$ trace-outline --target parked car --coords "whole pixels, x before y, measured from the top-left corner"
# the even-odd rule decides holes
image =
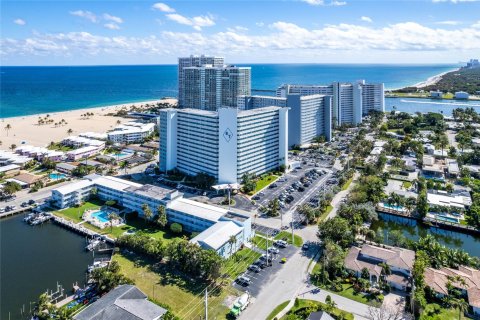
[[[239,276],[236,280],[236,282],[240,285],[244,286],[248,286],[251,282],[251,279],[247,277],[243,276]]]
[[[278,240],[274,242],[274,245],[281,248],[286,248],[288,244],[286,241],[280,240]]]
[[[29,205],[32,205],[36,204],[36,201],[32,199],[31,198],[28,202]]]
[[[309,245],[310,244],[306,243],[302,245],[302,250],[306,251],[309,250]]]
[[[273,247],[269,247],[267,250],[268,253],[278,254],[279,252],[279,250],[278,249]]]
[[[257,265],[253,264],[249,266],[248,269],[250,271],[257,273],[261,271],[261,268]]]

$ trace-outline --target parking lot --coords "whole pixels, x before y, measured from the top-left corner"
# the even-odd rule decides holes
[[[251,198],[256,201],[259,206],[267,206],[269,202],[276,198],[280,200],[280,209],[284,214],[292,208],[299,204],[304,196],[317,191],[329,177],[332,172],[328,169],[318,167],[316,168],[311,165],[307,165],[301,168],[293,170],[289,173],[285,174],[274,183],[273,183],[265,190]]]
[[[263,285],[267,284],[275,275],[279,271],[283,268],[284,264],[281,261],[282,258],[287,258],[285,263],[289,264],[289,259],[297,252],[302,249],[290,245],[286,248],[279,248],[279,254],[273,255],[272,265],[260,270],[259,273],[247,270],[242,276],[249,278],[251,281],[249,285],[242,286],[235,281],[232,284],[235,288],[243,292],[248,291],[253,297],[257,296],[261,289]]]

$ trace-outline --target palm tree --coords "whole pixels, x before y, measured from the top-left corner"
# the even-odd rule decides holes
[[[17,147],[17,145],[15,144],[11,144],[10,148],[12,151],[13,152]]]
[[[108,214],[108,218],[110,226],[110,232],[112,232],[113,226],[113,221],[119,218],[119,217],[116,213],[112,212]]]
[[[67,134],[70,135],[74,132],[73,131],[71,128],[67,130]]]
[[[406,209],[409,214],[410,215],[414,209],[416,205],[416,199],[414,197],[410,197],[405,200],[405,204],[404,205]]]
[[[161,205],[160,204],[157,208],[157,221],[156,219],[157,224],[161,226],[161,227],[165,227],[168,221],[167,220],[166,210],[165,206]]]
[[[10,131],[12,127],[10,124],[7,124],[4,129],[7,131],[7,137],[9,133],[9,129]]]
[[[142,208],[144,216],[145,222],[146,223],[150,220],[152,216],[152,212],[150,208],[146,203],[142,204]]]
[[[117,125],[120,125],[121,123],[120,119],[119,121],[118,119],[116,122]]]
[[[120,164],[120,168],[123,169],[124,169],[125,174],[127,174],[128,164],[128,162],[124,160],[124,162],[123,160]]]
[[[234,247],[237,241],[237,239],[235,235],[231,235],[229,238],[228,242],[230,246],[230,256],[232,255]]]

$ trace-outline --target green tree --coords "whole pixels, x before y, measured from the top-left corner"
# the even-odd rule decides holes
[[[269,202],[267,206],[267,214],[268,216],[275,217],[279,215],[280,207],[279,201],[278,198],[275,198]]]
[[[143,216],[146,224],[151,219],[153,214],[152,211],[148,205],[144,203],[141,207],[143,212]]]
[[[120,168],[124,170],[124,174],[127,174],[128,166],[129,166],[128,162],[124,160],[125,161],[120,162]]]
[[[12,128],[13,127],[9,124],[7,124],[4,129],[5,129],[7,133],[7,138],[8,136],[9,132]]]
[[[159,226],[164,227],[167,225],[167,217],[166,210],[165,206],[161,205],[160,204],[157,208],[157,217],[156,222]]]
[[[253,192],[256,188],[256,183],[254,179],[254,175],[247,173],[245,173],[242,177],[243,192],[248,193]]]
[[[355,237],[355,233],[351,227],[351,223],[347,220],[338,216],[331,219],[323,220],[325,221],[320,222],[318,229],[318,234],[319,238],[323,241],[329,240],[339,245],[343,248],[347,247],[354,241]]]
[[[172,223],[170,226],[171,231],[174,233],[178,234],[182,233],[183,229],[181,224],[177,223]]]

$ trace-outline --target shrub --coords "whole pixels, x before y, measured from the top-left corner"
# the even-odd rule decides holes
[[[182,225],[178,223],[172,223],[170,226],[170,230],[174,233],[178,234],[182,233],[183,229]]]

